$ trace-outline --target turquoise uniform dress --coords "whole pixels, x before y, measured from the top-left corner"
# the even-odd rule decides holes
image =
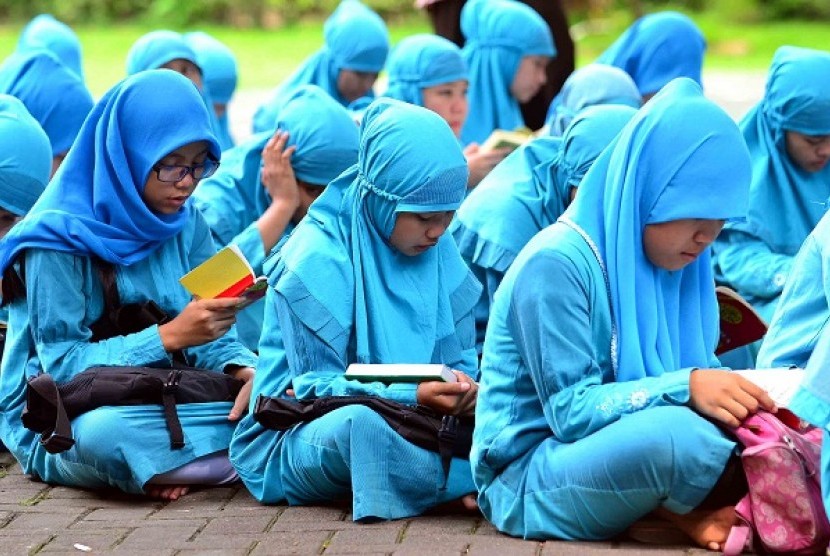
[[[191,298],[177,278],[216,252],[207,227],[197,210],[188,204],[174,214],[157,214],[145,204],[140,195],[153,165],[167,154],[194,141],[204,141],[213,156],[219,156],[219,147],[210,131],[207,111],[192,82],[170,70],[153,70],[128,78],[114,87],[96,104],[56,177],[23,221],[13,228],[0,245],[0,268],[21,274],[25,264],[25,296],[10,301],[7,347],[0,371],[0,437],[19,462],[24,472],[48,482],[81,487],[113,487],[139,494],[153,477],[183,466],[203,456],[227,449],[235,423],[227,420],[230,402],[182,405],[178,409],[186,444],[182,450],[171,450],[161,406],[102,407],[76,417],[71,423],[76,444],[63,454],[47,454],[34,433],[24,428],[20,420],[27,379],[41,372],[51,373],[60,384],[93,365],[170,365],[170,356],[163,348],[157,325],[133,334],[92,342],[89,326],[100,318],[103,307],[101,283],[89,257],[96,256],[114,265],[119,293],[123,304],[153,299],[171,315],[180,312]],[[255,366],[256,356],[239,343],[232,331],[215,341],[185,350],[191,363],[210,372],[222,372],[228,365]],[[173,119],[184,119],[189,125],[169,127]]]
[[[654,94],[674,78],[687,77],[702,85],[701,75],[706,45],[705,39],[701,31],[689,17],[678,12],[666,11],[646,15],[638,19],[610,46],[600,56],[595,62],[609,65],[623,69],[632,77],[642,96]]]
[[[569,204],[571,189],[577,186],[596,158],[636,112],[634,108],[608,105],[587,108],[570,126],[563,137],[544,137],[536,139],[514,151],[487,176],[469,195],[456,215],[449,230],[455,238],[463,257],[484,288],[475,310],[477,349],[481,350],[494,295],[506,272],[521,250],[534,235],[557,220]]]
[[[481,511],[501,531],[526,538],[609,539],[658,507],[684,514],[700,504],[717,481],[735,447],[719,428],[688,407],[690,370],[719,365],[713,353],[718,336],[718,316],[708,252],[678,271],[667,271],[652,264],[641,247],[644,226],[686,218],[725,219],[739,217],[745,209],[750,175],[749,158],[738,130],[727,114],[703,97],[699,87],[689,79],[677,79],[641,109],[593,165],[581,183],[576,200],[558,221],[535,236],[514,261],[496,294],[484,347],[472,458]]]
[[[557,55],[550,29],[540,15],[527,5],[509,0],[471,0],[466,2],[461,12],[461,30],[466,40],[462,53],[469,69],[469,114],[461,132],[462,144],[483,143],[495,129],[512,130],[524,126],[519,104],[511,92],[510,88],[523,57],[536,55],[551,57]]]
[[[25,51],[45,49],[52,53],[66,66],[77,74],[83,82],[84,74],[82,60],[82,47],[79,39],[74,31],[67,25],[48,14],[40,14],[32,19],[21,32],[17,45],[17,51]]]
[[[830,100],[830,54],[822,51],[791,47],[780,47],[776,52],[770,69],[764,98],[742,119],[740,126],[753,159],[753,174],[749,210],[745,221],[729,223],[713,246],[716,279],[738,291],[769,323],[788,277],[792,274],[793,259],[804,241],[826,211],[826,202],[830,194],[830,165],[811,173],[796,164],[787,153],[785,131],[793,131],[807,135],[830,135],[830,113],[826,108]]]
[[[211,229],[215,242],[220,246],[235,244],[240,248],[257,275],[261,275],[266,255],[257,222],[271,203],[271,199],[261,180],[262,164],[262,150],[273,135],[272,131],[258,134],[241,145],[227,152],[217,173],[201,182],[194,193],[194,203],[201,210]],[[296,179],[323,188],[357,160],[358,142],[358,130],[347,111],[317,86],[308,85],[296,89],[281,110],[275,128],[290,133],[286,148],[295,146],[296,150],[290,158]],[[237,314],[237,327],[240,338],[250,349],[256,350],[262,328],[264,300],[259,300]],[[287,237],[295,226],[290,222],[283,235]]]
[[[389,34],[385,23],[379,15],[358,0],[343,0],[324,23],[324,45],[307,59],[282,83],[271,94],[269,100],[259,107],[253,117],[253,133],[272,130],[281,106],[293,89],[300,86],[310,84],[319,86],[345,107],[351,107],[349,101],[342,96],[337,86],[340,71],[344,69],[357,72],[378,73],[383,69],[389,50]],[[355,99],[354,108],[360,114],[368,101],[374,98],[374,91],[369,91],[368,98]]]
[[[21,100],[29,112],[39,123],[49,138],[53,156],[65,154],[70,148],[93,105],[93,100],[91,95],[79,74],[69,67],[64,65],[53,53],[43,49],[16,52],[7,58],[0,67],[0,92],[14,96]]]
[[[565,81],[560,92],[551,101],[546,118],[546,122],[551,136],[562,136],[570,123],[585,108],[598,105],[621,105],[639,109],[642,104],[642,98],[632,78],[624,71],[616,67],[594,63],[575,70]]]
[[[375,395],[409,404],[416,403],[416,384],[359,383],[342,376],[349,363],[442,363],[475,377],[477,372],[472,309],[481,289],[461,258],[450,234],[443,234],[435,246],[418,255],[406,256],[388,245],[399,212],[453,211],[465,197],[467,165],[455,136],[439,115],[420,107],[385,98],[374,101],[364,117],[358,163],[327,187],[272,261],[268,260],[269,284],[259,364],[252,395],[283,396],[290,386],[298,399],[361,394]],[[439,455],[408,443],[370,409],[356,406],[338,409],[324,417],[281,432],[265,429],[249,415],[240,422],[231,444],[230,459],[253,496],[264,503],[311,504],[352,498],[354,520],[403,518],[419,514],[437,504],[474,492],[469,461],[453,458],[446,484]]]

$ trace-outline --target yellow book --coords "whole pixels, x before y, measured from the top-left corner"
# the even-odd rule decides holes
[[[521,128],[517,130],[511,131],[498,129],[493,131],[486,141],[482,144],[481,149],[484,151],[488,151],[507,147],[514,150],[530,140],[534,138],[532,131],[526,128]]]
[[[265,295],[267,284],[265,276],[256,277],[250,264],[236,245],[229,245],[180,278],[180,283],[194,295],[204,299],[238,297],[246,298],[239,308],[244,307]]]

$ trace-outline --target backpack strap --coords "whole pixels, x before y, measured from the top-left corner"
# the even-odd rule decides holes
[[[177,413],[176,404],[176,394],[182,374],[181,369],[173,369],[170,373],[163,387],[162,398],[165,420],[170,437],[171,447],[172,450],[182,449],[185,445],[182,427]]]
[[[41,433],[40,443],[46,451],[52,454],[61,453],[71,448],[75,442],[73,438],[69,419],[56,384],[50,375],[43,373],[28,381],[28,386],[45,401],[53,406],[56,412],[54,425]]]

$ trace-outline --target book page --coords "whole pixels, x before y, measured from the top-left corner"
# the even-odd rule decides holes
[[[798,368],[774,368],[770,369],[753,369],[737,370],[731,371],[745,377],[765,390],[779,407],[787,407],[803,379],[805,373],[804,369]]]
[[[179,279],[180,283],[193,294],[203,298],[212,298],[216,297],[229,288],[239,283],[240,292],[256,281],[249,263],[236,245],[224,247],[224,248]]]

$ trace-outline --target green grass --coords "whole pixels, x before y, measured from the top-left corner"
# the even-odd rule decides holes
[[[824,22],[750,23],[742,22],[740,13],[725,14],[720,10],[691,14],[707,38],[706,68],[760,71],[765,71],[776,48],[784,43],[823,49],[830,43],[830,27]],[[275,86],[322,43],[322,22],[312,20],[273,30],[205,26],[199,27],[223,41],[236,53],[239,63],[240,89],[269,89]],[[123,77],[127,51],[138,37],[155,27],[142,24],[74,26],[84,46],[84,61],[88,85],[96,97]],[[627,11],[616,11],[603,18],[577,24],[574,28],[578,66],[590,62],[606,48],[633,19]],[[390,31],[393,43],[405,36],[431,30],[424,15],[419,14],[390,24]],[[0,24],[0,58],[12,53],[22,24]]]

